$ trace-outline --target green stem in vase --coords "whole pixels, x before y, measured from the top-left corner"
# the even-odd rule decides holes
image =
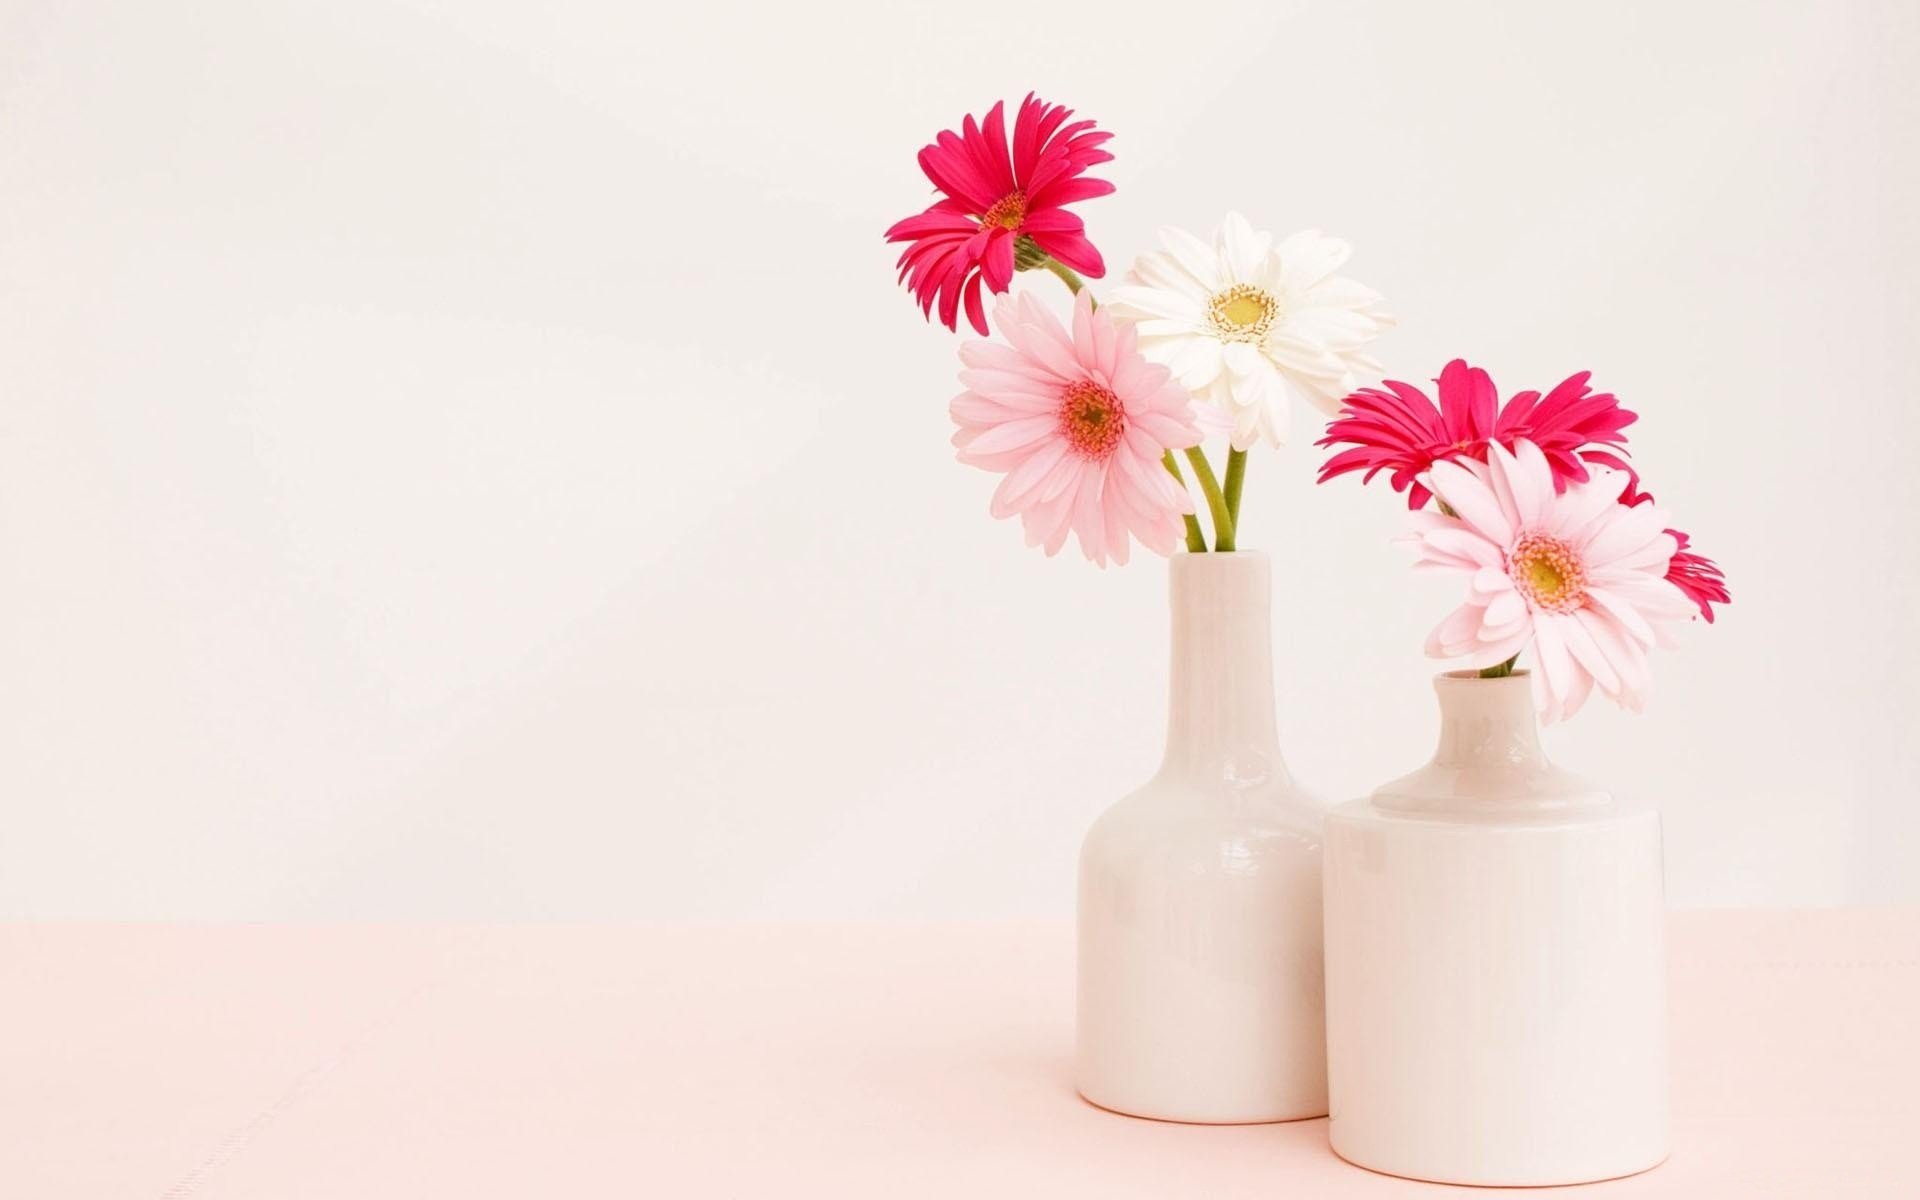
[[[1511,676],[1518,657],[1517,653],[1503,662],[1490,667],[1482,668],[1479,672],[1479,677],[1489,679],[1506,677]]]
[[[1084,286],[1084,282],[1078,274],[1057,260],[1049,256],[1044,260],[1043,267],[1058,276],[1076,296]],[[1097,299],[1093,303],[1097,308]]]
[[[1229,448],[1223,488],[1224,499],[1236,541],[1240,522],[1240,501],[1246,467],[1247,455],[1245,451]]]
[[[1195,515],[1190,513],[1183,515],[1186,531],[1186,544],[1189,552],[1204,553],[1207,549],[1203,531]],[[1180,484],[1183,491],[1187,488],[1186,481],[1171,450],[1163,452],[1163,464],[1167,470]]]
[[[1212,468],[1199,446],[1187,448],[1186,453],[1195,473],[1195,477],[1206,499],[1213,519],[1215,534],[1214,550],[1223,552],[1235,550],[1234,523]]]

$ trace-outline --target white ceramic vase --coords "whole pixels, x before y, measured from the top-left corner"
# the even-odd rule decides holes
[[[1332,1147],[1343,1158],[1373,1170],[1425,1180],[1477,1185],[1559,1185],[1619,1177],[1657,1166],[1669,1150],[1664,927],[1660,826],[1655,811],[1620,801],[1549,764],[1541,750],[1527,673],[1494,680],[1461,671],[1437,677],[1442,723],[1438,750],[1431,764],[1329,814],[1326,825],[1326,968]]]
[[[1077,1084],[1082,1095],[1101,1107],[1137,1116],[1196,1123],[1253,1123],[1321,1116],[1327,1113],[1321,951],[1320,830],[1324,807],[1294,784],[1281,758],[1276,732],[1270,644],[1270,566],[1263,553],[1179,553],[1171,561],[1172,654],[1167,747],[1158,775],[1097,818],[1084,843],[1079,869]]]

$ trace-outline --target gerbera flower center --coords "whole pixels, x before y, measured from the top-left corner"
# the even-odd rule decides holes
[[[1262,339],[1280,315],[1280,303],[1271,293],[1248,284],[1237,284],[1213,296],[1210,302],[1211,321],[1219,335],[1226,340],[1257,342]]]
[[[1560,539],[1540,533],[1528,533],[1522,535],[1508,555],[1509,573],[1517,589],[1535,608],[1562,613],[1576,611],[1585,604],[1587,589],[1587,575],[1584,565],[1570,546]]]
[[[1112,391],[1090,380],[1084,380],[1070,386],[1063,396],[1059,410],[1059,429],[1075,454],[1088,459],[1104,459],[1110,456],[1124,435],[1126,426],[1124,406]]]
[[[983,226],[995,226],[1009,230],[1018,230],[1027,216],[1027,202],[1023,192],[1015,191],[995,202],[981,217]]]

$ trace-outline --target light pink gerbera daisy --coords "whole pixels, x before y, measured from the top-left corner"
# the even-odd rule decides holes
[[[1552,467],[1556,491],[1588,478],[1588,463],[1632,471],[1624,459],[1625,428],[1638,418],[1610,393],[1594,393],[1588,385],[1590,372],[1577,372],[1542,396],[1536,391],[1517,392],[1502,406],[1489,373],[1458,358],[1447,364],[1437,380],[1438,404],[1419,389],[1400,381],[1386,381],[1381,388],[1360,389],[1345,398],[1340,414],[1316,446],[1350,445],[1322,465],[1318,483],[1364,469],[1363,484],[1385,470],[1395,491],[1407,491],[1409,508],[1424,508],[1431,495],[1419,479],[1437,461],[1486,460],[1489,444],[1499,443],[1510,450],[1521,438],[1534,442]],[[1637,503],[1637,493],[1630,490],[1623,502]]]
[[[1112,182],[1082,177],[1087,168],[1113,159],[1102,147],[1112,134],[1095,131],[1093,121],[1067,122],[1073,110],[1041,101],[1029,94],[1019,107],[1009,143],[1002,103],[995,103],[982,124],[965,116],[960,133],[944,131],[918,154],[922,170],[944,197],[921,213],[895,223],[885,234],[888,242],[909,242],[898,261],[900,273],[929,317],[937,299],[941,323],[954,330],[963,299],[971,325],[983,336],[988,334],[981,294],[982,281],[995,294],[1007,291],[1016,268],[1015,251],[1020,238],[1028,238],[1041,251],[1086,277],[1098,278],[1105,272],[1100,252],[1086,239],[1081,218],[1065,209],[1068,204],[1113,192]]]
[[[1183,515],[1193,511],[1192,499],[1162,465],[1164,452],[1198,444],[1201,438],[1190,397],[1163,368],[1140,356],[1132,328],[1096,311],[1085,291],[1076,296],[1071,333],[1030,294],[998,301],[994,321],[1010,345],[974,340],[961,346],[963,391],[949,407],[959,428],[952,439],[962,462],[1006,474],[990,503],[994,517],[1021,515],[1028,545],[1042,545],[1049,556],[1059,552],[1071,530],[1087,557],[1098,565],[1128,562],[1130,535],[1158,554],[1170,555],[1183,538]]]
[[[1426,651],[1434,657],[1465,657],[1471,667],[1484,668],[1505,662],[1532,643],[1536,659],[1533,680],[1536,703],[1547,722],[1573,715],[1595,687],[1633,712],[1642,709],[1650,684],[1645,650],[1670,641],[1665,627],[1689,619],[1695,605],[1666,575],[1677,546],[1664,517],[1653,505],[1630,506],[1619,503],[1630,477],[1611,468],[1595,467],[1589,480],[1555,493],[1553,470],[1543,452],[1529,440],[1519,440],[1511,453],[1494,441],[1486,461],[1436,462],[1423,481],[1457,517],[1429,511],[1414,514],[1420,567],[1467,572],[1471,577],[1468,599],[1430,634]]]

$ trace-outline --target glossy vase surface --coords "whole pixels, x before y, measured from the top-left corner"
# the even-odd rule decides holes
[[[1332,1148],[1348,1161],[1389,1174],[1450,1183],[1514,1186],[1572,1184],[1629,1175],[1657,1165],[1668,1153],[1667,1024],[1661,836],[1656,812],[1618,799],[1553,766],[1542,752],[1527,674],[1493,680],[1462,671],[1435,680],[1443,718],[1438,749],[1431,764],[1329,814],[1326,825],[1326,967]]]
[[[1085,839],[1079,867],[1077,1085],[1083,1097],[1104,1108],[1143,1117],[1198,1123],[1252,1123],[1315,1117],[1327,1112],[1321,954],[1321,804],[1297,786],[1281,758],[1276,730],[1271,654],[1270,566],[1262,553],[1180,553],[1171,560],[1172,651],[1167,746],[1160,772],[1100,816]]]

